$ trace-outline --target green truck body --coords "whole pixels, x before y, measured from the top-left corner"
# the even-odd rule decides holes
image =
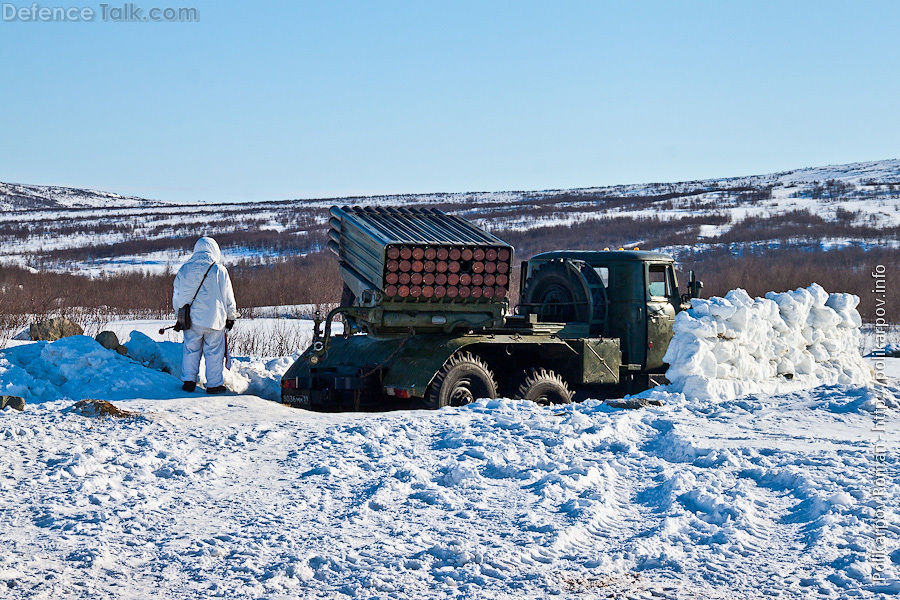
[[[569,402],[575,397],[598,397],[643,389],[663,380],[666,366],[662,360],[672,336],[674,317],[703,286],[692,277],[687,294],[679,294],[672,257],[662,253],[639,251],[555,251],[534,256],[520,265],[521,294],[514,314],[509,314],[508,288],[514,250],[496,237],[459,218],[433,210],[333,207],[329,247],[338,255],[345,288],[342,304],[323,319],[316,318],[313,342],[282,377],[282,401],[292,406],[317,410],[364,410],[404,402],[406,406],[433,408],[464,404],[480,397],[519,397],[543,403]],[[340,314],[344,332],[332,336],[332,322]]]

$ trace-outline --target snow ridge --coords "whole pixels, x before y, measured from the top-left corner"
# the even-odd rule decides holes
[[[350,204],[363,206],[389,204],[436,204],[455,203],[473,205],[511,201],[520,201],[525,198],[539,199],[564,193],[579,195],[618,196],[622,197],[657,194],[662,190],[679,193],[707,188],[723,190],[746,187],[763,187],[769,185],[793,186],[831,180],[856,184],[900,184],[900,159],[882,160],[796,169],[776,173],[663,183],[626,184],[594,187],[520,191],[388,194],[337,198],[281,200],[277,202],[301,202],[307,207],[326,208],[335,204]],[[101,191],[64,187],[0,182],[0,206],[5,210],[44,208],[130,208],[145,206],[165,206],[178,207],[184,204],[153,200]]]
[[[672,382],[668,389],[702,401],[730,399],[752,393],[774,393],[834,384],[865,385],[873,380],[872,372],[859,355],[861,318],[856,309],[860,298],[850,294],[829,294],[817,283],[806,288],[784,293],[769,292],[765,298],[752,299],[743,289],[732,290],[723,298],[693,299],[691,308],[678,314],[674,326],[674,335],[664,359],[670,366],[665,376]]]
[[[216,204],[164,203],[87,190],[0,183],[0,260],[24,266],[96,276],[121,271],[165,272],[185,259],[185,252],[198,228],[226,241],[222,252],[232,263],[244,259],[269,263],[321,249],[315,238],[328,223],[328,209],[332,204],[432,206],[463,217],[498,235],[552,226],[571,227],[607,219],[648,219],[664,214],[674,222],[670,234],[681,236],[681,245],[661,248],[652,234],[644,238],[638,233],[615,244],[659,249],[678,255],[689,243],[693,250],[705,251],[716,236],[725,235],[748,217],[778,220],[778,216],[806,215],[837,225],[827,237],[808,242],[827,249],[878,243],[893,248],[891,229],[900,224],[900,159],[796,170],[765,175],[667,183],[653,183],[559,190],[382,195],[378,196]],[[770,237],[763,228],[745,243],[778,247],[784,236]],[[694,224],[674,225],[685,217]]]

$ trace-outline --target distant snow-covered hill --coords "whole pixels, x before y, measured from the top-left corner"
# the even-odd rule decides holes
[[[160,202],[136,197],[124,196],[109,192],[54,186],[48,186],[0,183],[0,208],[4,211],[15,211],[39,209],[68,208],[116,208],[159,205]]]
[[[744,188],[788,188],[832,181],[855,186],[900,185],[900,159],[887,160],[805,168],[769,174],[671,182],[663,182],[554,190],[408,194],[309,199],[282,200],[277,202],[302,203],[306,206],[329,206],[333,204],[373,205],[394,204],[463,204],[476,205],[486,203],[516,202],[525,199],[537,200],[566,194],[601,199],[611,197],[650,196],[665,194],[690,195],[712,190],[726,191]],[[147,206],[183,206],[176,204],[101,191],[66,187],[8,183],[0,183],[0,206],[5,210],[29,210],[39,208],[133,208]],[[231,206],[238,208],[247,206],[239,203],[235,204],[204,206]]]
[[[778,174],[778,182],[785,185],[833,180],[860,185],[889,184],[900,184],[900,158],[880,161],[854,163],[842,165],[798,169]]]
[[[651,183],[559,190],[413,194],[216,204],[176,204],[97,191],[59,187],[0,183],[0,261],[53,270],[96,274],[124,269],[164,270],[183,260],[199,233],[216,236],[230,260],[270,262],[322,249],[330,205],[429,206],[462,216],[508,240],[520,249],[520,259],[546,248],[624,246],[658,248],[678,254],[681,249],[700,251],[725,244],[791,243],[823,248],[854,244],[895,244],[900,226],[900,158],[878,161],[799,169],[770,174],[667,183]]]

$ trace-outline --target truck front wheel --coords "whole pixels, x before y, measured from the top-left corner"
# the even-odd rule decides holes
[[[517,398],[532,401],[542,405],[571,403],[573,395],[562,378],[552,371],[545,369],[531,369],[527,374],[517,393]]]
[[[493,398],[497,396],[497,386],[491,372],[486,363],[478,357],[468,352],[463,352],[455,355],[448,360],[434,378],[427,391],[423,401],[425,408],[436,409],[447,406],[460,406],[470,403],[479,398]]]

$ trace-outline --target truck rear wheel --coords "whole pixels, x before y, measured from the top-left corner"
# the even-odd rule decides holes
[[[561,377],[552,371],[545,369],[531,369],[520,386],[517,394],[517,398],[535,402],[540,405],[565,404],[572,402],[573,394]]]
[[[447,406],[460,406],[470,403],[479,398],[493,398],[497,396],[497,387],[493,375],[485,362],[468,351],[451,356],[434,378],[427,391],[423,401],[425,408],[436,409]]]

